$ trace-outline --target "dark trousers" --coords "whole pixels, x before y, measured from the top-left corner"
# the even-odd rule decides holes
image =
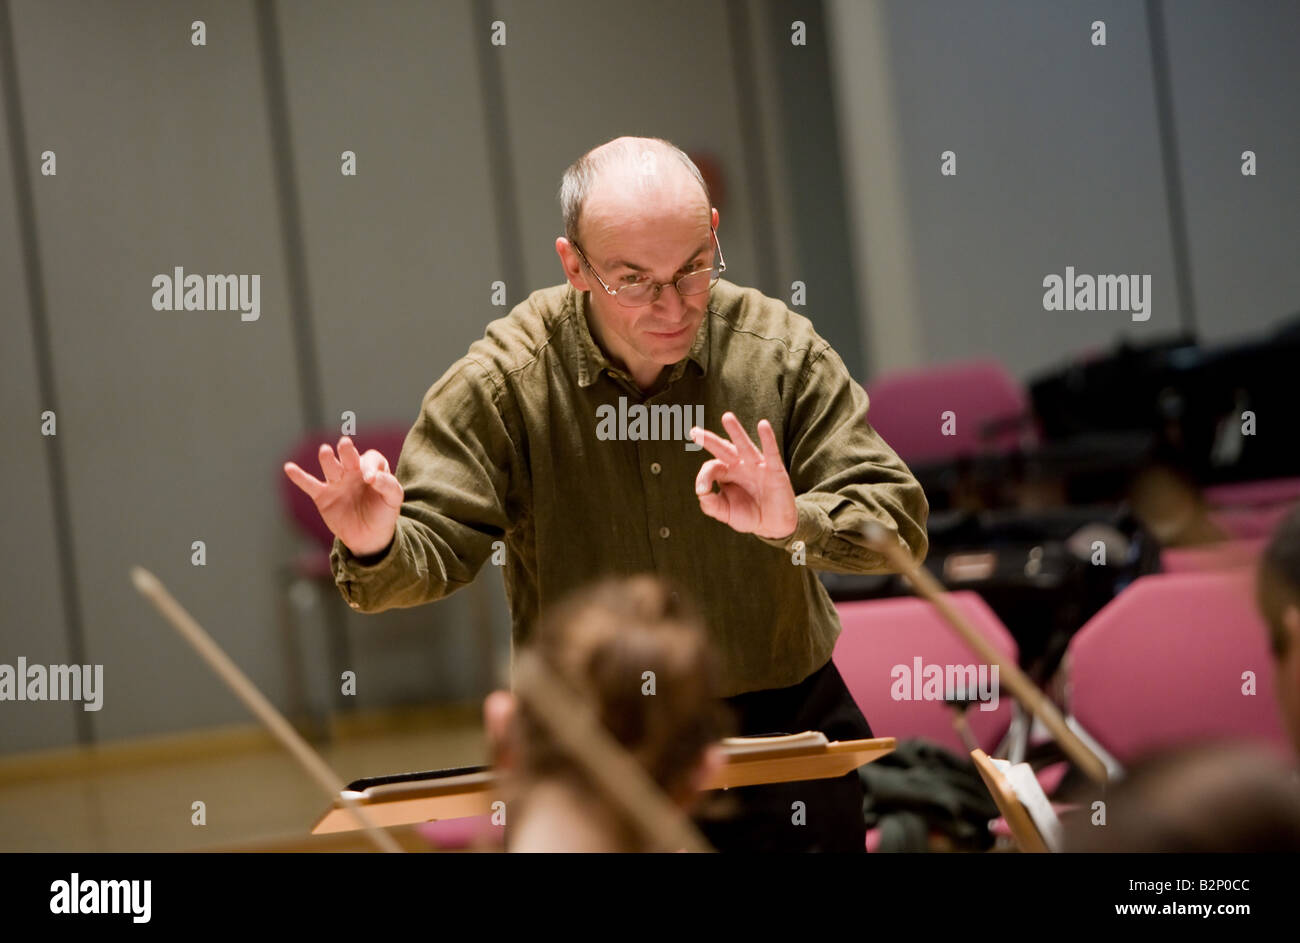
[[[841,777],[743,787],[713,793],[694,819],[703,834],[718,852],[861,852],[865,851],[864,790],[857,770]],[[803,681],[791,687],[751,692],[726,699],[737,717],[739,735],[788,734],[809,730],[822,731],[830,741],[871,738],[873,733],[831,660]]]

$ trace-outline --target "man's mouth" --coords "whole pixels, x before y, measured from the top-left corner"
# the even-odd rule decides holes
[[[658,331],[648,331],[650,335],[666,339],[676,339],[684,335],[689,330],[690,326],[689,324],[675,331],[664,332]]]

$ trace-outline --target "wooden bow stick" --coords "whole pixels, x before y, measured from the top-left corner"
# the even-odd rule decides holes
[[[1001,679],[1009,690],[1032,715],[1041,719],[1071,761],[1095,782],[1106,785],[1107,773],[1103,763],[1066,724],[1053,703],[1039,690],[1014,661],[1007,660],[949,601],[947,591],[928,571],[914,563],[910,555],[896,535],[879,523],[872,521],[864,527],[863,534],[869,547],[882,555],[911,582],[918,594],[932,603],[957,632],[969,647],[988,663],[998,667]]]
[[[517,661],[514,684],[515,693],[530,705],[558,743],[602,789],[612,804],[622,810],[646,837],[664,851],[709,852],[713,850],[690,820],[664,795],[639,762],[616,741],[582,700],[569,691],[539,657],[531,655]]]
[[[386,852],[402,853],[402,849],[388,833],[380,829],[360,805],[348,795],[343,781],[306,742],[167,590],[153,574],[137,565],[131,572],[131,578],[138,591],[147,598],[192,646],[216,673],[301,764],[311,777],[319,783],[332,800],[337,797],[352,813],[379,849]]]

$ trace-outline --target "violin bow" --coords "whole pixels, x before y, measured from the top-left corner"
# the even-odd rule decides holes
[[[878,522],[870,521],[863,527],[863,535],[869,548],[883,555],[899,572],[903,573],[919,595],[931,603],[971,649],[990,664],[998,667],[1001,679],[1013,695],[1032,715],[1040,719],[1072,762],[1094,781],[1102,785],[1107,783],[1106,768],[1102,762],[1067,725],[1056,707],[1016,664],[996,649],[970,621],[951,604],[947,590],[927,570],[913,562],[911,554],[897,535]]]
[[[346,786],[339,777],[224,652],[190,614],[175,599],[156,576],[144,568],[135,566],[130,573],[134,585],[197,651],[201,657],[329,795],[331,799],[339,798],[377,847],[383,852],[400,853],[404,851],[391,835],[381,829],[358,803],[347,794]]]

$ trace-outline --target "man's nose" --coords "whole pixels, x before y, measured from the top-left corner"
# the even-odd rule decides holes
[[[660,285],[659,295],[655,303],[655,307],[659,313],[681,316],[685,308],[685,302],[677,288],[675,283],[668,283]]]

